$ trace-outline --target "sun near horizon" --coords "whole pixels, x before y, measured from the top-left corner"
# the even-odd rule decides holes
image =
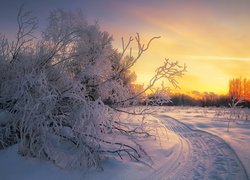
[[[164,60],[165,58],[187,65],[187,71],[183,77],[178,79],[180,89],[175,91],[182,93],[190,94],[194,91],[203,92],[212,92],[221,95],[227,94],[229,89],[228,85],[230,79],[239,77],[246,78],[250,78],[250,32],[250,25],[249,21],[250,17],[250,2],[242,1],[219,2],[211,1],[212,2],[205,1],[173,2],[168,1],[162,2],[158,2],[153,3],[135,4],[124,3],[124,6],[120,7],[120,16],[124,19],[120,21],[115,17],[113,22],[109,21],[102,24],[107,31],[113,34],[115,47],[121,47],[121,37],[127,38],[136,32],[140,33],[145,43],[152,37],[157,36],[161,36],[161,38],[154,41],[151,45],[149,49],[138,62],[133,69],[137,75],[137,83],[147,85],[155,70]]]
[[[139,0],[127,1],[115,0],[99,1],[77,0],[73,2],[56,0],[52,2],[35,2],[27,0],[27,9],[30,9],[34,15],[38,17],[42,28],[46,26],[46,18],[51,10],[58,8],[62,8],[66,10],[75,10],[80,8],[90,22],[94,22],[97,20],[101,30],[107,31],[114,38],[113,45],[116,48],[121,48],[121,36],[125,40],[139,32],[144,43],[154,36],[161,36],[161,38],[153,41],[149,49],[140,59],[135,65],[132,70],[137,74],[137,79],[136,83],[147,85],[153,75],[156,68],[162,64],[165,58],[174,61],[178,61],[181,65],[186,64],[188,70],[183,77],[178,79],[180,89],[177,92],[190,93],[194,91],[203,92],[211,92],[222,95],[228,93],[228,84],[230,79],[241,77],[250,79],[250,25],[249,21],[250,17],[250,1],[241,0],[237,1],[230,0],[212,1],[203,0],[197,1],[192,0],[188,1],[157,0],[153,1]],[[11,3],[6,1],[0,8],[0,26],[4,32],[11,37],[15,34],[16,26],[16,14],[12,11],[19,8],[22,2]],[[133,49],[136,54],[136,47]]]

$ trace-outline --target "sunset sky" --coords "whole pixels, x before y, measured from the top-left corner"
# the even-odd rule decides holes
[[[121,37],[127,38],[134,35],[138,32],[145,42],[154,36],[161,36],[160,39],[153,41],[151,47],[143,56],[133,69],[137,74],[137,82],[147,84],[153,74],[155,69],[167,58],[187,65],[187,72],[183,78],[179,79],[181,91],[187,93],[194,91],[205,92],[214,92],[218,94],[225,94],[228,90],[228,82],[230,78],[237,77],[243,77],[250,78],[250,0],[202,0],[198,1],[170,0],[91,0],[45,0],[41,1],[23,0],[1,0],[0,13],[0,32],[12,37],[16,30],[16,15],[19,7],[23,2],[27,10],[33,11],[34,16],[37,16],[40,21],[40,28],[45,27],[46,22],[46,18],[51,10],[58,8],[62,8],[66,10],[76,10],[81,9],[86,16],[90,23],[96,20],[99,22],[101,29],[109,32],[114,38],[114,47],[121,48]]]

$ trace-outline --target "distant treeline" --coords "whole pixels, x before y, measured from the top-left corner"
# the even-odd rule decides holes
[[[222,107],[229,107],[229,105],[232,101],[232,97],[228,95],[229,96],[221,96],[212,94],[208,94],[204,95],[201,99],[196,99],[188,95],[184,94],[175,94],[170,96],[171,98],[171,102],[169,103],[164,104],[164,105],[171,106],[194,106],[207,107],[211,106]],[[250,102],[249,100],[245,100],[244,103],[240,104],[241,105],[244,107],[249,107],[250,109]]]
[[[182,106],[199,106],[204,107],[213,106],[220,107],[225,106],[223,107],[228,107],[231,102],[232,102],[232,98],[229,96],[204,96],[204,97],[200,99],[196,99],[188,95],[182,94],[171,95],[171,103],[165,105]],[[245,103],[239,104],[245,107],[250,107],[250,101],[245,100],[247,101],[243,102]]]
[[[219,107],[222,106],[227,107],[231,104],[233,99],[239,100],[240,99],[244,99],[244,102],[239,105],[245,107],[250,107],[250,80],[246,78],[240,78],[242,77],[238,78],[234,78],[230,80],[229,81],[229,86],[228,95],[218,95],[212,92],[208,93],[209,92],[202,93],[195,91],[192,92],[192,96],[191,96],[184,94],[173,94],[171,95],[171,99],[172,103],[165,104],[165,105],[182,106],[202,106],[200,107],[215,106]]]
[[[238,100],[243,99],[242,103],[238,104],[238,106],[246,107],[250,108],[250,79],[239,77],[241,78],[234,78],[229,80],[228,92],[227,95],[219,95],[212,92],[206,92],[200,93],[202,92],[194,91],[190,92],[190,95],[178,93],[169,94],[167,92],[166,95],[161,96],[157,94],[155,94],[149,95],[148,99],[154,103],[150,103],[150,105],[154,105],[175,106],[194,106],[207,107],[211,106],[222,107],[229,107],[233,100]],[[171,101],[167,102],[161,101],[161,99],[165,99],[166,97],[164,96],[170,96]],[[146,104],[145,102],[141,104]],[[156,103],[159,102],[161,103]]]

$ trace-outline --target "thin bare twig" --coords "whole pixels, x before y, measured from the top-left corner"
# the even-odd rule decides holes
[[[34,17],[30,17],[31,12],[23,12],[23,8],[24,6],[22,5],[19,10],[17,18],[18,28],[17,34],[17,38],[16,42],[13,43],[12,46],[11,50],[12,58],[10,62],[11,63],[15,62],[18,58],[19,54],[26,44],[30,42],[35,38],[33,35],[35,29],[37,29],[38,20]]]

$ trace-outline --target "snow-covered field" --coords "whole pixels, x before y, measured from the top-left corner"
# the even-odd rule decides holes
[[[5,150],[0,151],[0,180],[23,179],[44,179],[48,180],[57,179],[64,180],[69,179],[73,180],[80,179],[172,179],[248,179],[250,175],[250,120],[236,120],[230,123],[229,133],[227,130],[227,114],[225,109],[209,108],[183,107],[151,107],[156,110],[156,114],[148,116],[148,122],[155,131],[156,138],[151,137],[141,143],[146,150],[151,159],[144,160],[148,162],[153,162],[150,168],[142,163],[134,162],[129,159],[122,159],[107,158],[103,163],[103,169],[97,170],[85,170],[81,169],[71,170],[63,170],[55,166],[51,163],[23,157],[17,154],[17,145],[11,147]],[[162,125],[158,123],[162,121]]]
[[[250,118],[250,109],[244,109],[240,110],[240,115],[245,115],[231,122],[230,123],[229,133],[227,132],[228,120],[228,114],[231,109],[219,108],[210,108],[188,107],[167,107],[162,110],[161,113],[166,114],[184,123],[190,127],[190,128],[200,130],[211,133],[223,139],[236,153],[240,159],[244,166],[246,170],[249,178],[250,176]]]

